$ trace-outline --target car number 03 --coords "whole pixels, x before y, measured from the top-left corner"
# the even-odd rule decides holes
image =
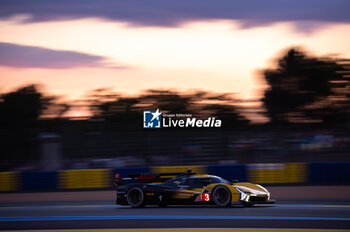
[[[202,201],[210,201],[210,194],[209,193],[206,193],[202,194]]]

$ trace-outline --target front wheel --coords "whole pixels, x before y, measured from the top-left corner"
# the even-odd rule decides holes
[[[215,204],[220,207],[226,207],[231,206],[231,192],[226,186],[220,185],[214,189],[212,196],[212,198]]]
[[[138,207],[142,207],[144,204],[144,194],[142,190],[138,187],[134,187],[130,189],[127,194],[127,201],[130,206],[135,208]]]

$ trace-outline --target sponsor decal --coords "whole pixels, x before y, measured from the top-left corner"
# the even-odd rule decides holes
[[[210,195],[209,193],[204,193],[200,196],[202,196],[202,201],[210,201],[211,200]]]
[[[156,111],[143,111],[143,128],[159,128],[163,127],[163,128],[190,127],[194,128],[203,127],[208,127],[206,128],[215,127],[222,127],[222,121],[214,117],[210,117],[205,119],[199,119],[191,115],[193,114],[185,114],[181,113],[171,114],[162,113],[158,108]]]
[[[143,128],[161,128],[161,113],[158,108],[156,111],[144,111],[143,114]]]

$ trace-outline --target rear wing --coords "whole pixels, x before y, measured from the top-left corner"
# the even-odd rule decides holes
[[[121,185],[122,185],[122,181],[133,180],[142,183],[162,182],[171,179],[177,176],[190,175],[196,174],[191,171],[191,169],[190,169],[185,173],[179,173],[175,172],[169,173],[145,173],[133,174],[129,174],[127,178],[122,178],[120,174],[119,173],[115,173],[114,175],[113,184],[117,187]]]

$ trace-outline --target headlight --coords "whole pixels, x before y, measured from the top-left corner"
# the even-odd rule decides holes
[[[243,191],[237,187],[234,188],[239,192],[240,192],[240,200],[248,201],[249,197],[249,195],[248,195]]]

